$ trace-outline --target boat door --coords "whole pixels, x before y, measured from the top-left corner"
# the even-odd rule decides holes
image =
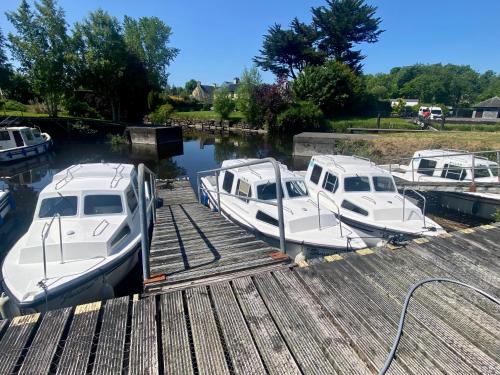
[[[24,142],[19,131],[15,130],[12,132],[13,134],[16,145],[16,147],[19,147],[24,146]]]

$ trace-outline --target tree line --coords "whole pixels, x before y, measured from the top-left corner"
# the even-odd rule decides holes
[[[63,10],[55,0],[41,0],[31,5],[26,0],[22,0],[17,10],[5,13],[15,30],[5,38],[0,30],[0,86],[8,97],[24,102],[29,100],[42,101],[50,116],[57,116],[62,106],[71,114],[92,117],[99,116],[118,121],[123,118],[130,120],[141,118],[148,108],[148,93],[154,90],[160,91],[166,86],[168,77],[167,68],[180,51],[176,48],[169,47],[172,29],[157,17],[143,17],[136,19],[126,16],[122,22],[101,9],[91,12],[85,19],[69,28]],[[19,66],[16,70],[7,59],[6,47]]]

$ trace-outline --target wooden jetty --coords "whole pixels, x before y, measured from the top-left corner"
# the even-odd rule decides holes
[[[0,373],[33,374],[374,374],[382,367],[395,335],[404,296],[414,281],[429,277],[448,277],[472,284],[496,296],[500,296],[500,224],[488,225],[456,232],[432,239],[417,239],[402,246],[389,246],[330,256],[296,266],[264,256],[269,250],[264,244],[258,256],[246,258],[245,251],[234,247],[234,258],[216,239],[216,233],[224,233],[220,238],[242,239],[246,234],[231,235],[239,229],[233,225],[222,231],[223,219],[196,203],[194,196],[186,193],[187,183],[182,181],[159,194],[167,200],[159,214],[160,220],[154,233],[151,268],[168,276],[163,281],[146,285],[146,293],[16,318],[10,321],[0,321]],[[500,307],[471,290],[449,284],[437,283],[420,288],[411,301],[403,337],[388,374],[500,374]],[[184,250],[167,252],[166,244],[159,242],[176,236],[183,238]],[[241,263],[251,259],[270,262],[242,268]],[[189,242],[200,235],[205,247],[197,247],[200,242]],[[214,257],[213,246],[221,257]]]

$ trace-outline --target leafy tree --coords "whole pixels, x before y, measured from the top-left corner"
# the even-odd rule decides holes
[[[227,120],[230,114],[234,111],[235,107],[235,102],[230,96],[229,90],[225,87],[220,87],[214,94],[214,102],[213,100],[214,111],[219,114],[222,120]]]
[[[159,89],[166,86],[168,75],[166,69],[178,54],[180,49],[168,47],[172,33],[171,28],[157,17],[142,17],[137,20],[127,16],[124,17],[124,36],[125,42],[131,52],[137,56],[145,65],[148,73],[150,84],[157,89]]]
[[[185,87],[184,87],[186,95],[188,96],[191,95],[191,94],[197,86],[197,81],[193,79],[191,79],[185,83]]]
[[[165,124],[171,115],[173,113],[174,109],[172,105],[168,103],[161,105],[158,109],[149,115],[150,120],[154,124],[161,125]]]
[[[272,129],[276,126],[278,115],[287,108],[291,100],[286,89],[283,89],[283,86],[279,84],[262,84],[255,87],[252,93],[252,101],[257,109],[258,113],[257,119],[259,124],[263,124],[268,129]]]
[[[5,50],[6,45],[4,36],[0,28],[0,100],[4,94],[2,90],[8,89],[9,84],[12,73],[10,64],[9,64]]]
[[[21,71],[26,74],[37,94],[43,97],[50,116],[57,116],[59,104],[66,89],[66,78],[68,43],[65,16],[62,8],[57,7],[55,0],[43,0],[35,3],[35,11],[33,11],[26,0],[22,0],[17,10],[6,14],[8,19],[14,26],[17,34],[9,34],[10,47],[13,55],[19,62]]]
[[[327,115],[339,114],[346,111],[349,107],[361,93],[361,81],[346,64],[336,61],[330,61],[322,66],[308,66],[297,78],[293,84],[293,89],[298,99],[305,101],[310,101],[318,106]]]
[[[318,34],[318,49],[330,58],[346,63],[352,69],[357,72],[361,71],[362,66],[361,62],[364,58],[360,50],[353,50],[354,46],[361,43],[373,43],[377,42],[380,35],[383,31],[379,29],[381,19],[375,16],[377,8],[366,4],[364,0],[327,0],[327,6],[323,6],[312,8],[313,18],[313,22]]]
[[[262,80],[258,70],[255,66],[248,70],[245,68],[241,76],[239,84],[236,93],[237,98],[236,101],[236,107],[243,115],[248,123],[254,125],[259,124],[259,109],[255,103],[253,93],[256,87],[261,84]]]
[[[76,24],[76,31],[81,39],[80,45],[82,49],[80,53],[84,62],[84,69],[83,76],[87,86],[95,91],[96,94],[104,98],[110,107],[113,121],[118,121],[120,118],[120,91],[127,63],[128,52],[121,32],[121,28],[118,20],[102,10],[97,10],[89,15],[82,24]]]
[[[297,133],[306,130],[320,130],[324,125],[325,121],[323,113],[317,105],[309,101],[300,101],[293,104],[290,108],[279,114],[277,121],[281,131],[288,133]]]

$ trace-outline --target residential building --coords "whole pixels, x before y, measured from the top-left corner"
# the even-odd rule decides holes
[[[500,98],[497,96],[495,96],[479,103],[473,106],[474,110],[472,116],[474,118],[478,118],[493,119],[500,118]]]

